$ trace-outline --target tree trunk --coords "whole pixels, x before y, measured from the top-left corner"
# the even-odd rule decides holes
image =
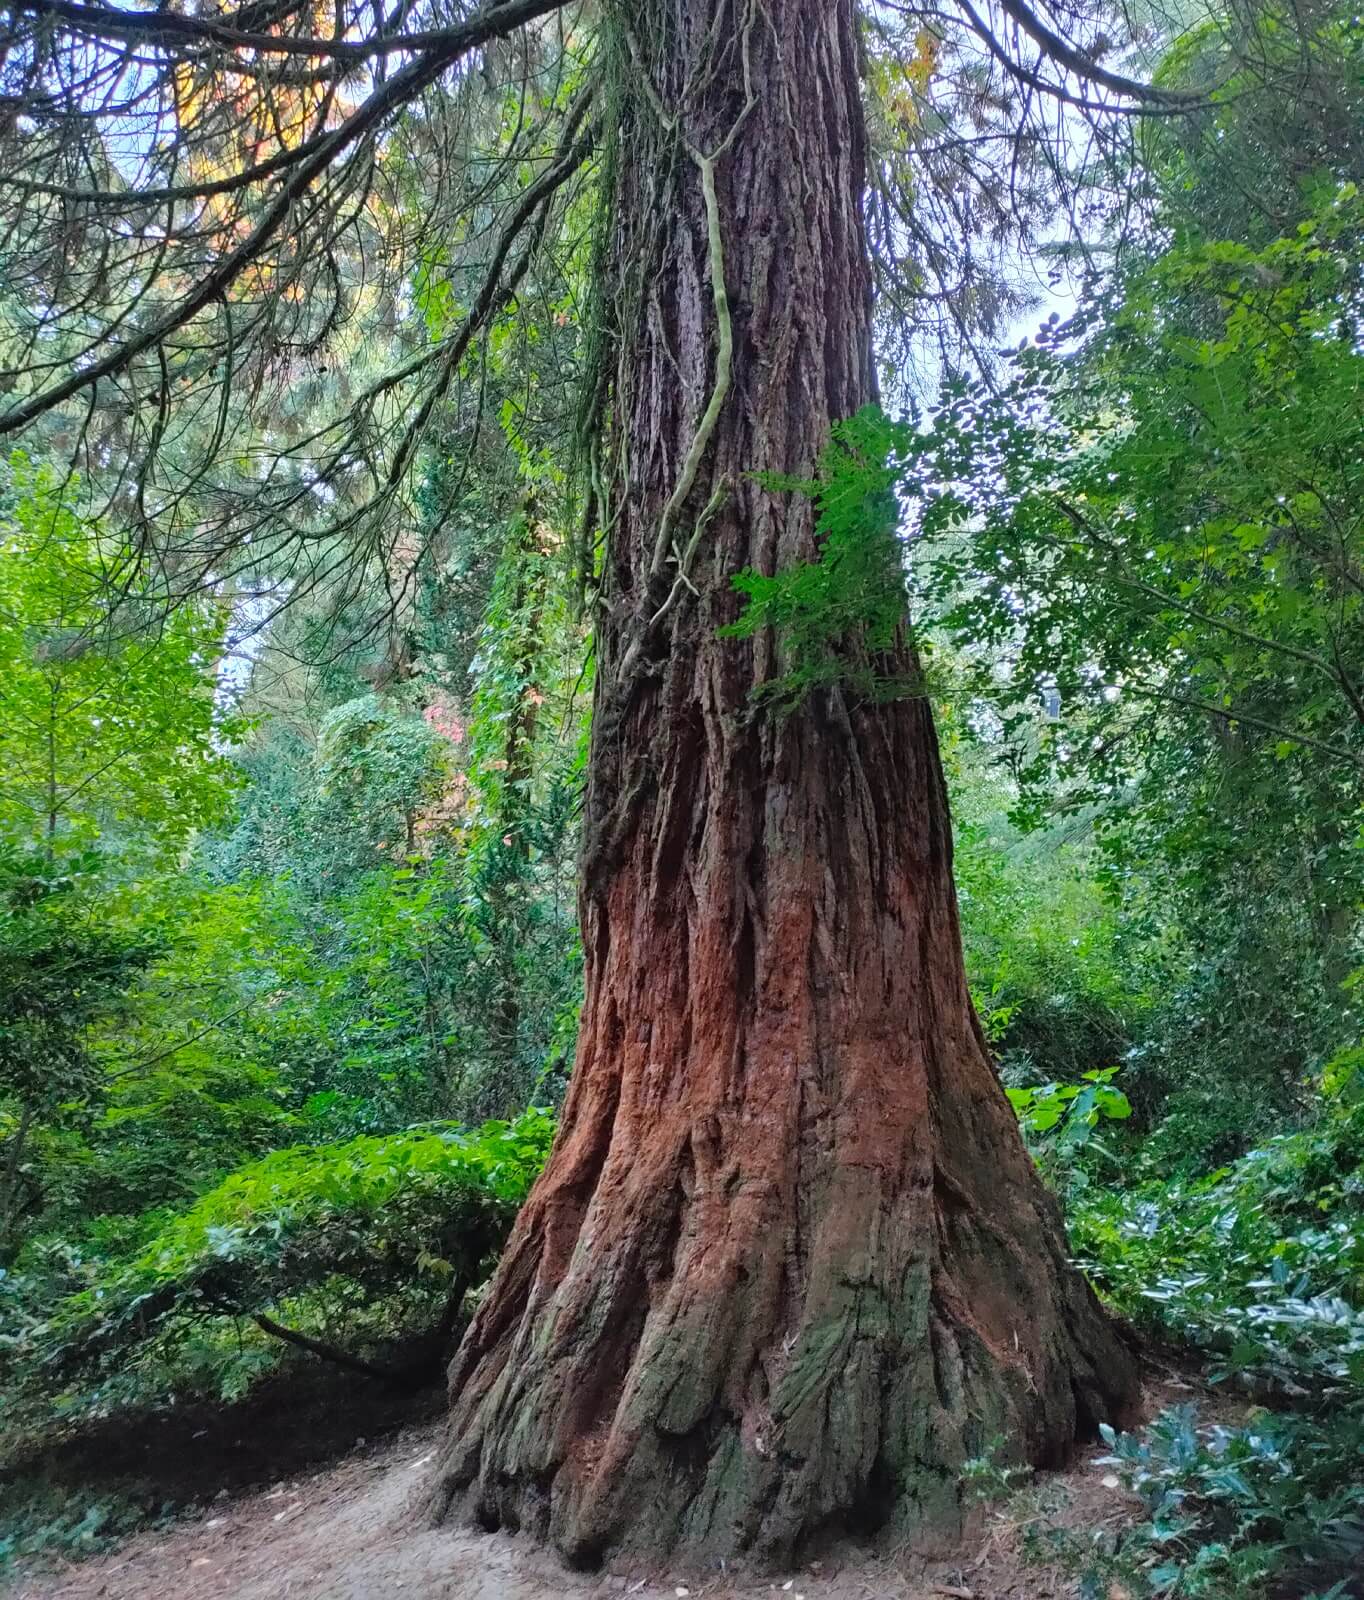
[[[958,1469],[1002,1435],[1015,1458],[1048,1463],[1132,1396],[1134,1367],[1068,1259],[1060,1218],[1023,1149],[967,996],[952,880],[948,816],[931,715],[921,699],[875,704],[823,690],[793,715],[754,710],[754,688],[780,672],[780,643],[717,638],[739,609],[729,579],[745,565],[769,572],[817,552],[810,504],[755,484],[753,469],[808,473],[835,422],[871,399],[870,284],[860,209],[865,155],[853,0],[656,0],[613,9],[622,89],[612,212],[617,352],[611,497],[581,905],[587,981],[577,1061],[555,1148],[452,1368],[453,1428],[443,1461],[441,1507],[551,1540],[577,1565],[624,1553],[787,1560],[841,1533],[950,1534],[959,1524]],[[650,565],[724,358],[702,159],[720,151],[711,168],[733,347],[732,384],[668,540],[682,556],[702,523],[687,584]],[[912,671],[907,645],[890,669]]]

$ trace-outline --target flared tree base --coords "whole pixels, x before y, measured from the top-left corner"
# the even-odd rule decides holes
[[[573,1566],[626,1557],[706,1565],[743,1558],[764,1569],[791,1563],[845,1536],[936,1545],[961,1530],[963,1464],[992,1450],[1008,1461],[1056,1465],[1103,1420],[1120,1421],[1136,1390],[1135,1364],[1066,1257],[1059,1221],[1008,1126],[1000,1125],[998,1159],[976,1169],[991,1206],[985,1215],[965,1182],[930,1162],[927,1183],[900,1183],[888,1168],[836,1164],[807,1191],[763,1168],[761,1137],[742,1139],[726,1158],[712,1123],[711,1138],[644,1136],[628,1161],[609,1157],[585,1209],[580,1199],[594,1150],[571,1129],[519,1226],[506,1262],[455,1363],[452,1434],[443,1460],[437,1511],[551,1542]]]

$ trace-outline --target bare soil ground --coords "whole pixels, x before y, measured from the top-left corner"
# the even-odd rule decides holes
[[[19,1582],[15,1600],[386,1600],[681,1600],[1060,1600],[1074,1591],[1064,1574],[1024,1560],[1027,1523],[1040,1521],[1086,1533],[1130,1521],[1133,1505],[1090,1448],[1065,1471],[1041,1476],[1026,1505],[982,1510],[972,1536],[953,1558],[941,1561],[850,1552],[791,1573],[760,1579],[659,1572],[585,1576],[568,1572],[552,1556],[512,1537],[427,1526],[420,1508],[441,1426],[429,1419],[317,1470],[296,1472],[271,1486],[221,1500],[170,1528],[136,1535],[105,1555]],[[1147,1396],[1150,1408],[1189,1396],[1163,1383]]]

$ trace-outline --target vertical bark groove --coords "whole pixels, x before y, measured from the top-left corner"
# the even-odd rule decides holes
[[[731,574],[811,558],[816,542],[809,504],[762,489],[752,471],[808,472],[833,425],[872,397],[869,290],[861,211],[864,153],[854,1],[850,0],[673,0],[654,0],[629,19],[652,93],[626,96],[618,137],[614,256],[620,292],[611,496],[581,904],[587,975],[578,1057],[556,1146],[451,1371],[452,1417],[438,1507],[552,1540],[577,1564],[625,1553],[783,1561],[839,1533],[940,1534],[957,1526],[960,1464],[1003,1434],[1020,1457],[1047,1462],[1132,1394],[1132,1364],[1067,1259],[1059,1215],[1035,1175],[989,1061],[966,989],[952,880],[950,829],[931,716],[924,702],[858,703],[831,689],[788,718],[754,714],[753,690],[780,670],[775,642],[719,639],[738,609]],[[659,622],[653,553],[714,383],[717,343],[701,169],[684,152],[718,149],[746,103],[742,44],[747,21],[754,104],[713,172],[733,335],[732,385],[675,521],[681,550],[709,507],[689,581]],[[913,671],[907,645],[891,668]]]

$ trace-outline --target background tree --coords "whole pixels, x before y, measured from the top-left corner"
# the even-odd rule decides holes
[[[0,827],[43,838],[49,851],[96,842],[106,831],[125,843],[134,831],[139,846],[173,850],[198,826],[222,816],[232,769],[214,742],[235,738],[241,723],[215,717],[213,671],[226,619],[201,603],[160,619],[141,587],[127,542],[81,517],[73,489],[16,456],[8,469],[0,509],[0,699]]]
[[[195,828],[225,813],[234,770],[216,743],[241,731],[240,719],[215,716],[213,668],[224,619],[200,604],[159,621],[149,608],[125,544],[74,508],[72,488],[16,455],[4,476],[0,524],[0,958],[0,1250],[10,1256],[51,1201],[49,1175],[34,1154],[90,1119],[103,1096],[105,1071],[97,1045],[99,1027],[126,1018],[136,978],[159,954],[165,934],[156,910],[139,905],[139,891],[165,870]]]
[[[979,666],[973,689],[1019,757],[1024,811],[1088,813],[1108,854],[1110,880],[1134,921],[1169,934],[1166,1021],[1145,1040],[1134,1094],[1152,1110],[1172,1092],[1201,1123],[1200,1154],[1223,1160],[1254,1135],[1226,1090],[1254,1081],[1265,1133],[1311,1102],[1313,1073],[1353,1036],[1356,1020],[1340,985],[1358,961],[1359,849],[1361,480],[1360,219],[1354,139],[1334,135],[1350,118],[1358,45],[1346,20],[1329,9],[1289,25],[1273,14],[1237,36],[1245,66],[1229,80],[1227,104],[1151,133],[1139,176],[1147,225],[1138,235],[1111,238],[1112,262],[1066,325],[1045,327],[996,395],[965,383],[949,389],[916,472],[925,510],[916,558],[924,601]],[[1228,46],[1206,26],[1170,58],[1169,73]],[[1205,1064],[1198,1084],[1184,1070],[1191,1047]],[[1056,715],[1037,718],[1038,695],[1049,697]],[[1253,185],[1255,207],[1231,207]]]

